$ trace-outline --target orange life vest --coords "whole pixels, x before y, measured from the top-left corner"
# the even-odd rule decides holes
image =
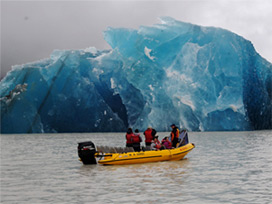
[[[151,142],[153,139],[152,133],[152,129],[148,129],[144,132],[145,138],[145,142]]]
[[[171,135],[171,141],[175,140],[173,139],[175,138],[179,138],[179,129],[176,127],[172,130]]]
[[[127,139],[126,143],[128,144],[132,144],[132,136],[135,134],[132,133],[128,134],[127,132],[126,137],[126,141]]]
[[[153,142],[155,143],[155,147],[156,149],[160,149],[161,147],[161,143],[159,141],[155,141],[157,142]]]
[[[140,143],[141,141],[140,136],[138,135],[133,134],[131,138],[132,139],[132,143]]]

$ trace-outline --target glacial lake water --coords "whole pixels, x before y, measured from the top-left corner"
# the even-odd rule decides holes
[[[78,160],[77,149],[77,143],[92,140],[96,145],[125,146],[124,133],[59,134],[43,134],[1,135],[1,204],[32,203],[95,203],[99,204],[110,203],[144,203],[153,204],[164,203],[203,204],[207,203],[268,204],[272,202],[272,131],[255,131],[251,132],[189,132],[189,140],[197,146],[181,161],[164,162],[117,166],[89,165],[85,166]],[[170,133],[159,133],[161,139]]]

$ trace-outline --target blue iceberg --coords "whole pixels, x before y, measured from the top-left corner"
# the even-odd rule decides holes
[[[141,26],[138,30],[121,28],[108,28],[104,33],[104,38],[112,48],[111,50],[98,50],[93,47],[82,50],[55,50],[49,59],[39,61],[14,67],[1,82],[1,133],[8,133],[77,132],[110,132],[124,131],[129,127],[145,130],[147,126],[151,126],[160,131],[168,131],[172,123],[193,131],[259,130],[264,129],[272,129],[272,65],[256,52],[251,42],[227,30],[211,27],[204,27],[178,21],[169,17],[162,17],[162,24],[157,24],[150,27]]]

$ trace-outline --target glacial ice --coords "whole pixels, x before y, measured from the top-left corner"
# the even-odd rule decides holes
[[[81,132],[106,132],[125,131],[128,127],[137,128],[143,130],[149,125],[160,131],[168,131],[172,123],[192,131],[251,130],[272,129],[272,65],[257,53],[250,41],[227,30],[211,27],[204,27],[178,21],[169,17],[162,17],[162,24],[157,24],[150,27],[142,26],[138,30],[121,28],[108,28],[104,33],[104,38],[112,48],[111,50],[98,50],[93,47],[82,50],[55,50],[48,59],[22,65],[15,66],[0,83],[1,87],[1,133]]]

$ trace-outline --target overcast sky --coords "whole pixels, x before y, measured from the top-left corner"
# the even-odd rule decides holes
[[[128,0],[118,1],[114,0],[108,1],[35,1],[1,1],[1,78],[6,75],[7,70],[11,69],[11,65],[21,64],[49,57],[51,52],[55,49],[82,49],[93,46],[99,49],[107,49],[111,47],[104,41],[102,32],[108,27],[120,27],[137,28],[141,25],[150,26],[159,22],[158,17],[163,16],[170,16],[178,20],[204,26],[211,26],[224,28],[238,34],[251,41],[259,54],[272,63],[272,0],[186,0],[172,1],[168,0],[154,1],[134,1]]]

